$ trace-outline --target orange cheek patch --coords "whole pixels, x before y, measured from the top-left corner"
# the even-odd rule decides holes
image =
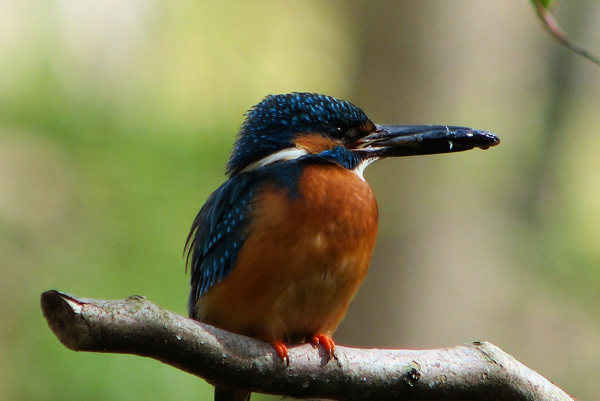
[[[307,149],[311,153],[316,154],[328,150],[332,149],[340,144],[330,139],[318,134],[306,132],[295,137],[293,141],[297,147],[301,147]]]
[[[368,121],[366,122],[360,126],[359,130],[361,131],[366,135],[376,130],[376,126],[370,121]]]

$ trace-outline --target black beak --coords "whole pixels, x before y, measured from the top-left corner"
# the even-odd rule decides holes
[[[457,152],[477,148],[485,149],[499,144],[500,140],[497,136],[491,133],[464,127],[427,125],[376,125],[377,130],[362,138],[353,145],[358,152],[363,153],[366,158],[379,158]]]

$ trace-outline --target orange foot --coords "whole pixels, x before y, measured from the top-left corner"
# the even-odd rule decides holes
[[[324,350],[328,356],[328,359],[331,359],[333,357],[335,349],[335,343],[332,338],[324,334],[317,334],[311,338],[311,341],[317,348],[320,343],[322,345]]]
[[[286,365],[287,366],[289,366],[288,349],[288,348],[285,342],[281,341],[279,341],[272,343],[273,347],[274,347],[276,352],[281,359]]]

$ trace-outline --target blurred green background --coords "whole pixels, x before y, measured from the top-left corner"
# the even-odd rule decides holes
[[[172,311],[184,314],[189,286],[181,253],[190,224],[208,195],[224,180],[224,166],[245,111],[267,94],[312,90],[352,101],[378,123],[465,125],[496,132],[503,144],[488,151],[388,160],[369,168],[366,175],[379,199],[381,215],[380,234],[369,274],[335,338],[342,346],[432,348],[479,340],[490,340],[579,399],[598,399],[600,366],[600,68],[558,46],[545,32],[527,0],[464,0],[251,2],[78,0],[51,1],[5,0],[0,2],[0,303],[0,400],[210,400],[212,388],[201,380],[152,360],[132,356],[77,353],[64,349],[48,328],[38,305],[41,291],[56,289],[87,298],[120,299],[137,293]],[[600,52],[600,2],[556,2],[559,22],[575,38]]]

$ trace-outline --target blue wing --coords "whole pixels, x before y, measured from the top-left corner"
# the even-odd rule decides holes
[[[214,192],[210,196],[198,214],[193,223],[185,245],[188,250],[188,263],[191,269],[191,290],[188,306],[189,317],[194,317],[194,312],[197,301],[210,287],[219,282],[229,274],[233,268],[238,252],[248,235],[248,227],[251,217],[253,201],[258,185],[256,178],[251,174],[238,174],[227,181]]]

